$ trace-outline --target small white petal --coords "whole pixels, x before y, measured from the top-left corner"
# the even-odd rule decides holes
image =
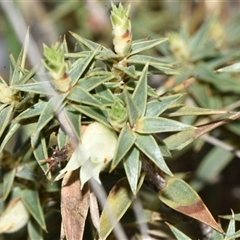
[[[65,168],[60,171],[58,175],[55,179],[55,181],[59,180],[64,177],[65,173],[68,171],[72,171],[80,167],[89,157],[88,153],[85,150],[80,143],[73,153],[70,159]]]
[[[91,161],[96,162],[106,163],[112,159],[117,145],[117,137],[114,131],[106,127],[102,124],[97,122],[93,122],[95,123],[90,124],[87,128],[83,135],[82,142],[82,144],[84,148],[89,154],[91,158]]]

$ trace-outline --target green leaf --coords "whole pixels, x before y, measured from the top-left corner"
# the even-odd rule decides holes
[[[108,119],[112,126],[116,131],[120,131],[126,124],[127,118],[127,111],[122,101],[117,97],[115,97],[114,103],[109,107],[111,107],[109,111],[108,112]]]
[[[67,97],[67,99],[80,103],[83,103],[92,106],[101,106],[101,102],[100,102],[91,94],[81,87],[79,86],[75,86],[71,91]]]
[[[46,164],[40,164],[39,161],[48,158],[47,149],[46,140],[46,136],[43,136],[40,131],[40,133],[33,133],[31,136],[31,144],[34,156],[35,157],[37,161],[44,173],[46,172],[47,168]],[[51,177],[52,176],[48,177],[51,178]]]
[[[13,185],[16,172],[16,170],[18,169],[14,168],[13,169],[5,173],[3,177],[3,187],[2,196],[1,198],[3,201],[6,200],[9,194],[12,189],[12,187]],[[10,155],[9,157],[11,157]]]
[[[128,181],[126,178],[121,178],[115,185],[111,190],[108,196],[107,201],[103,209],[100,219],[100,235],[102,239],[106,239],[107,237],[115,226],[119,221],[126,211],[127,211],[131,204],[134,199],[134,195],[133,195],[129,186]],[[139,182],[137,191],[139,190],[143,182],[144,178],[142,177]],[[124,237],[121,239],[125,239],[125,236],[121,236]]]
[[[240,62],[238,63],[236,63],[226,67],[218,69],[217,72],[240,72]]]
[[[79,84],[81,88],[85,89],[86,91],[90,91],[94,89],[100,85],[105,82],[107,82],[115,78],[115,77],[111,72],[109,75],[107,71],[106,74],[103,76],[96,76],[92,77],[86,76],[88,77],[79,80]]]
[[[1,137],[4,131],[8,125],[12,117],[12,113],[14,109],[14,103],[11,103],[13,104],[7,106],[1,110],[0,115],[0,135]]]
[[[189,44],[189,48],[191,53],[195,53],[197,52],[196,50],[202,47],[207,39],[209,35],[209,32],[210,28],[212,25],[215,17],[205,22],[193,36],[194,37],[191,37]]]
[[[130,130],[128,126],[125,126],[121,131],[118,138],[118,142],[116,150],[111,166],[111,170],[113,170],[123,158],[127,153],[134,143],[136,138],[136,135]]]
[[[2,150],[3,150],[5,146],[11,138],[17,131],[21,125],[16,121],[14,120],[12,120],[10,124],[9,124],[7,128],[8,128],[8,132],[7,132],[6,136],[5,136],[0,137],[1,144],[0,145],[0,152],[2,152]],[[3,137],[3,139],[1,138]]]
[[[233,234],[233,235],[225,237],[224,240],[234,240],[240,237],[240,230],[238,230],[238,231]]]
[[[80,113],[70,105],[68,105],[64,108],[64,112],[68,122],[71,127],[72,134],[78,137],[78,139],[80,139],[81,133],[81,117],[82,117],[81,113]],[[64,138],[64,140],[60,142],[65,142],[66,140],[67,135],[63,132],[61,132],[62,138]],[[63,147],[65,145],[63,144],[59,144]]]
[[[24,164],[22,168],[21,166],[21,170],[16,173],[16,177],[20,178],[34,182],[35,182],[39,180],[39,176],[37,176],[35,172],[31,169],[29,165],[34,165],[35,167],[36,163],[34,162],[32,162],[27,165],[28,164]],[[31,150],[32,149],[29,149],[29,153]]]
[[[139,113],[137,107],[134,102],[131,96],[127,90],[126,89],[125,87],[124,92],[124,97],[126,106],[129,119],[130,125],[133,126],[136,119],[139,117]]]
[[[130,56],[131,56],[138,53],[143,51],[154,47],[168,40],[168,38],[158,38],[160,39],[149,40],[137,41],[133,41],[132,44],[132,52],[131,50]]]
[[[198,195],[187,183],[180,179],[174,177],[170,177],[167,181],[163,189],[160,190],[158,194],[159,199],[165,204],[171,208],[188,216],[198,220],[220,232],[223,233],[223,231],[219,225],[218,225],[205,205],[201,199]]]
[[[42,101],[40,102],[39,102],[35,104],[29,108],[28,108],[20,114],[15,118],[16,121],[20,121],[24,119],[29,119],[33,117],[39,116],[42,112],[45,107],[46,107],[47,103],[48,102],[44,102]]]
[[[37,189],[32,189],[28,188],[21,191],[21,198],[25,206],[31,214],[41,227],[43,230],[47,231],[44,216],[43,209],[40,203],[40,201]]]
[[[180,150],[204,134],[220,126],[236,119],[240,117],[240,112],[236,113],[230,114],[224,118],[214,122],[206,124],[201,126],[195,127],[197,129],[184,130],[186,131],[179,132],[168,137],[163,140],[171,151],[176,150]]]
[[[163,67],[167,67],[171,68],[172,67],[176,67],[176,65],[163,62],[162,62],[160,58],[150,57],[152,56],[143,55],[137,54],[139,55],[135,55],[131,56],[127,59],[126,60],[127,63],[138,64],[145,65],[147,62],[150,66]]]
[[[164,172],[169,175],[173,175],[172,174],[165,162],[161,153],[158,145],[156,141],[152,135],[144,135],[136,134],[137,138],[136,139],[135,144],[142,152]]]
[[[24,84],[30,80],[34,76],[36,72],[36,68],[32,68],[32,69],[28,71],[28,69],[21,79],[18,80],[18,84]]]
[[[14,67],[14,70],[12,74],[11,73],[10,81],[10,85],[12,86],[18,83],[18,82],[22,77],[23,73],[22,72],[24,68],[27,55],[27,51],[29,42],[29,30],[28,28],[25,39],[23,48],[22,48],[18,58],[17,61],[13,67]]]
[[[69,31],[72,36],[81,44],[82,44],[88,48],[88,50],[94,51],[99,48],[101,47],[101,45],[89,40],[84,38],[73,32]]]
[[[34,218],[30,218],[30,221],[29,221],[27,226],[28,232],[30,239],[34,240],[32,239],[44,240],[43,236],[43,232],[42,229],[39,225]]]
[[[158,116],[166,110],[170,105],[176,101],[181,97],[182,97],[182,94],[176,94],[165,97],[161,97],[158,99],[154,99],[148,102],[146,107],[146,111],[145,115],[148,116]]]
[[[225,216],[220,215],[219,217],[224,219],[228,219],[231,220],[232,219],[232,215],[223,215]],[[240,221],[240,213],[236,214],[234,214],[234,217],[235,221]]]
[[[156,74],[154,75],[159,74],[157,75],[162,74],[175,75],[182,74],[182,73],[174,69],[167,67],[162,67],[149,65],[149,69],[148,69],[151,74]]]
[[[137,107],[138,111],[138,116],[141,117],[144,115],[146,107],[147,99],[147,76],[148,64],[146,64],[139,79],[136,87],[133,93],[132,97],[133,101]]]
[[[141,168],[141,162],[139,158],[139,151],[134,145],[127,153],[124,158],[123,164],[129,184],[133,194],[136,196],[137,192],[137,185],[140,174]]]
[[[135,69],[135,66],[131,66],[127,67],[118,65],[119,64],[115,64],[114,63],[113,68],[122,72],[123,73],[124,73],[130,77],[134,79],[137,79],[138,75]]]
[[[164,157],[172,157],[172,155],[167,146],[159,137],[157,134],[155,135],[154,136],[154,137],[156,141],[163,156]]]
[[[46,95],[53,95],[54,93],[54,91],[52,85],[48,82],[50,81],[46,81],[42,82],[38,82],[25,84],[22,84],[11,86],[11,89],[31,93]]]
[[[69,75],[69,76],[71,80],[71,86],[73,87],[78,82],[80,78],[89,66],[92,61],[96,55],[99,50],[100,49],[95,49],[95,51],[89,53],[86,58],[82,59],[78,59],[72,66],[74,67],[70,70]]]
[[[177,239],[178,240],[191,240],[191,238],[190,238],[179,230],[172,225],[168,223],[166,223],[169,227]]]
[[[51,98],[47,103],[42,111],[41,115],[40,115],[36,129],[36,133],[40,132],[47,124],[49,122],[54,118],[56,113],[59,109],[61,107],[63,107],[63,102],[66,96],[66,94],[61,94],[63,95],[56,95]]]
[[[205,155],[204,159],[203,159],[198,167],[190,184],[196,191],[200,191],[207,183],[209,183],[218,177],[221,172],[229,163],[233,158],[233,154],[231,152],[227,152],[227,151],[220,148],[213,148],[209,153]],[[208,170],[211,169],[211,171]]]
[[[145,134],[154,133],[166,132],[181,131],[190,129],[194,129],[194,127],[189,125],[184,124],[180,122],[174,120],[158,117],[143,117],[139,119],[135,122],[136,129],[135,127],[135,130],[136,132]]]
[[[103,84],[99,86],[96,89],[96,95],[99,96],[97,97],[101,99],[102,98],[106,99],[111,104],[115,101],[115,97],[111,91],[106,85]]]
[[[235,223],[234,214],[232,211],[232,217],[230,221],[226,232],[226,236],[230,236],[234,234],[235,234]]]
[[[173,106],[169,108],[164,112],[162,116],[172,117],[179,116],[192,116],[205,115],[222,114],[226,114],[229,112],[225,110],[218,110],[202,108],[190,106],[180,105],[176,105],[178,106]]]
[[[71,106],[79,112],[101,123],[110,128],[112,128],[113,127],[109,124],[107,116],[108,116],[108,113],[106,109],[102,108],[91,107],[85,106],[81,106],[73,104],[70,104]]]
[[[232,77],[231,77],[230,73],[227,73],[217,74],[212,71],[212,69],[210,69],[208,65],[204,64],[199,64],[195,70],[195,74],[201,76],[200,80],[211,84],[214,86],[214,87],[222,92],[226,93],[230,92],[239,93],[240,91],[240,86],[238,82]],[[194,89],[194,88],[190,89],[192,90],[191,93]],[[202,97],[206,96],[206,94],[203,96]],[[208,99],[207,99],[208,101],[210,100]]]

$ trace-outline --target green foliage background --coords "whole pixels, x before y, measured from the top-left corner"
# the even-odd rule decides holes
[[[208,2],[204,3],[159,1],[124,1],[124,5],[131,2],[131,17],[133,32],[133,39],[149,38],[151,39],[168,36],[170,37],[170,44],[164,44],[152,50],[151,54],[161,57],[165,55],[170,60],[179,65],[179,69],[184,74],[175,76],[151,76],[151,85],[158,89],[158,93],[163,93],[172,88],[191,76],[195,76],[197,80],[190,88],[186,89],[188,93],[184,99],[183,103],[190,103],[195,106],[206,108],[221,109],[232,111],[239,111],[240,107],[239,97],[240,93],[240,77],[239,72],[213,73],[213,71],[239,61],[240,33],[239,21],[240,15],[240,8],[238,2]],[[167,159],[167,163],[172,172],[180,174],[199,194],[214,216],[231,214],[230,208],[236,213],[240,213],[240,180],[239,176],[240,122],[237,120],[226,124],[214,130],[208,135],[198,140],[175,154],[173,158]],[[53,44],[59,36],[65,35],[71,52],[74,48],[74,40],[68,32],[70,30],[107,47],[112,48],[111,28],[109,18],[110,2],[106,1],[84,2],[61,2],[50,1],[46,2],[16,2],[24,18],[30,26],[30,30],[41,49],[43,42],[49,45]],[[0,69],[3,79],[8,79],[8,66],[6,49],[10,50],[14,56],[18,56],[21,47],[11,27],[4,14],[0,14],[1,29],[0,36],[2,42],[0,46],[0,58],[6,56],[1,62]],[[60,213],[49,214],[48,224],[59,227],[48,227],[49,232],[44,239],[58,239],[60,229]],[[215,119],[211,116],[200,117],[181,117],[181,121],[187,124],[199,125]],[[53,198],[59,199],[58,193],[54,191],[54,185],[49,184],[49,192],[53,192]],[[26,239],[26,234],[23,229],[14,239]],[[228,221],[221,221],[223,228],[227,229]],[[9,239],[13,236],[4,235],[2,239]],[[151,192],[146,196],[146,201],[151,198]],[[178,38],[178,43],[174,42]],[[44,176],[40,179],[44,181]]]

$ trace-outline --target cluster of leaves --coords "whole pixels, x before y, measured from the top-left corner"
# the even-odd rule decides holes
[[[211,51],[198,50],[210,26],[211,20],[194,36],[185,44],[193,55],[184,50],[184,54],[177,52],[172,47],[172,52],[177,54],[172,58],[161,59],[140,53],[158,46],[168,56],[164,44],[169,38],[153,39],[144,39],[131,42],[131,47],[124,48],[124,51],[115,53],[111,50],[73,33],[78,45],[73,53],[69,53],[66,40],[51,47],[44,46],[44,59],[43,64],[48,72],[48,77],[37,74],[35,69],[29,70],[25,69],[25,64],[28,38],[16,62],[11,55],[11,74],[8,86],[1,77],[0,88],[0,111],[0,150],[4,168],[3,185],[3,200],[10,200],[10,205],[20,199],[31,216],[28,225],[29,236],[33,239],[42,239],[42,230],[48,230],[45,221],[51,193],[62,191],[62,215],[67,239],[74,239],[65,222],[70,217],[66,209],[67,201],[66,195],[83,196],[79,206],[85,219],[78,221],[79,216],[73,216],[72,221],[78,222],[78,237],[83,235],[89,207],[93,225],[100,237],[104,239],[108,237],[115,225],[129,209],[136,196],[142,194],[146,199],[147,191],[142,185],[143,181],[156,192],[155,197],[169,207],[179,212],[196,219],[222,233],[221,227],[217,224],[196,192],[183,180],[174,176],[164,160],[171,157],[173,152],[179,151],[205,133],[240,116],[239,112],[231,113],[224,110],[211,110],[212,105],[200,106],[207,108],[194,107],[175,103],[186,95],[178,92],[194,81],[190,79],[160,95],[148,85],[148,76],[152,74],[179,74],[172,62],[182,61],[181,56],[188,62],[196,62],[206,58],[213,58],[210,69],[201,66],[196,72],[189,72],[185,78],[200,72],[201,79],[206,79],[217,86],[212,70],[233,56],[218,56],[214,59]],[[51,178],[51,168],[56,166],[54,159],[63,155],[58,162],[69,160],[74,150],[66,147],[70,141],[81,141],[83,137],[83,126],[88,126],[95,121],[112,130],[117,135],[117,144],[113,159],[107,167],[112,173],[103,172],[103,186],[105,176],[114,176],[114,171],[122,171],[125,176],[119,180],[111,180],[112,187],[102,211],[100,219],[94,219],[98,214],[97,204],[91,194],[87,183],[85,187],[79,182],[79,173],[73,172],[73,176],[66,173],[61,190],[56,182],[52,185],[47,181]],[[148,222],[167,219],[158,214],[153,221],[153,216],[156,212],[150,204],[144,207],[144,217],[141,221]],[[215,121],[197,127],[192,125],[197,116],[218,115]],[[16,145],[17,151],[7,152],[7,144],[18,132],[22,143]],[[140,220],[136,222],[126,223],[126,229],[131,229],[131,235],[140,235],[136,229]],[[227,232],[231,239],[235,238],[234,220],[231,220]],[[78,179],[74,192],[70,185],[68,190],[63,186],[74,177]],[[189,238],[169,224],[175,236],[180,240]],[[184,116],[192,116],[194,120],[187,124],[175,119],[180,117],[184,120]],[[54,142],[60,150],[53,150],[53,156],[49,158],[49,149]],[[76,169],[76,159],[72,159],[69,169]],[[171,133],[167,138],[162,139],[160,133]],[[121,13],[129,14],[129,7],[125,11],[120,4]],[[215,231],[216,239],[223,239],[222,235]],[[42,164],[43,159],[50,164],[50,168]],[[47,174],[48,180],[41,173],[40,168]],[[109,222],[112,214],[116,218]],[[113,5],[113,12],[119,10]],[[194,97],[198,96],[200,89],[197,94],[191,93]],[[112,210],[109,215],[109,206]]]

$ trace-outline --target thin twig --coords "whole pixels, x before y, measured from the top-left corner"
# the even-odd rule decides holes
[[[236,157],[240,158],[240,150],[236,150],[235,148],[228,144],[214,137],[207,134],[207,135],[200,136],[202,137],[200,138],[207,142],[213,145],[223,149],[234,154]]]

